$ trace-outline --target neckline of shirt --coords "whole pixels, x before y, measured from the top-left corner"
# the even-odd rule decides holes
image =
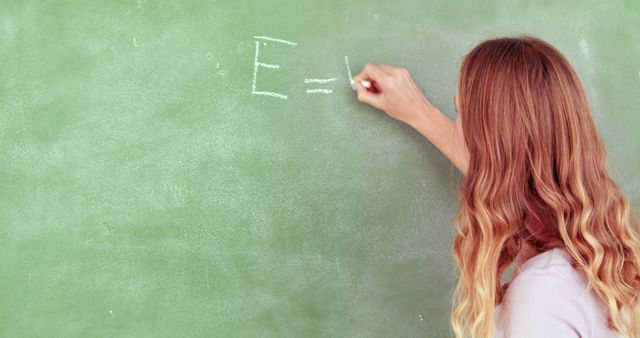
[[[533,266],[540,262],[545,261],[543,266],[547,266],[550,261],[557,257],[561,258],[569,264],[571,261],[571,257],[565,248],[557,247],[543,252],[531,257],[524,262],[518,266],[515,266],[513,274],[511,280],[513,280],[519,275]]]

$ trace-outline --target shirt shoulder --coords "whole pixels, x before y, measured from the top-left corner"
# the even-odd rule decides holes
[[[584,274],[574,268],[571,264],[570,255],[563,249],[553,249],[534,257],[523,264],[508,287],[502,304],[497,307],[495,317],[495,330],[498,337],[613,337],[606,327],[606,319],[604,309],[593,293],[587,289],[587,282]]]
[[[588,317],[584,312],[584,305],[580,300],[579,293],[576,287],[561,274],[557,268],[550,268],[543,271],[535,271],[531,270],[520,273],[510,284],[505,295],[500,311],[497,326],[501,327],[506,337],[590,337],[583,328],[588,327]]]

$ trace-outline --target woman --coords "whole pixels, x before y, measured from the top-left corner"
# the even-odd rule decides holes
[[[461,208],[456,223],[457,233],[453,245],[453,253],[460,270],[451,319],[453,331],[457,337],[639,337],[640,245],[638,218],[606,170],[607,155],[591,114],[589,105],[578,76],[560,52],[544,41],[528,36],[487,40],[475,47],[462,61],[455,101],[460,117],[456,122],[451,121],[425,98],[406,70],[383,65],[367,65],[354,79],[359,100],[382,110],[392,117],[409,124],[433,143],[465,174],[461,189]],[[510,283],[500,284],[504,270],[512,263],[516,264]]]

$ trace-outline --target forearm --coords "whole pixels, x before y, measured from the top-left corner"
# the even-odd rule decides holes
[[[469,156],[465,146],[464,140],[461,132],[456,133],[456,124],[435,107],[428,107],[418,114],[416,119],[407,123],[423,135],[443,153],[463,174],[466,174],[469,162]]]

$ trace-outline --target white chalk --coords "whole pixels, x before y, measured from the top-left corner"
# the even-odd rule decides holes
[[[366,80],[362,80],[361,82],[360,80],[361,85],[369,90],[372,86],[371,82]]]

